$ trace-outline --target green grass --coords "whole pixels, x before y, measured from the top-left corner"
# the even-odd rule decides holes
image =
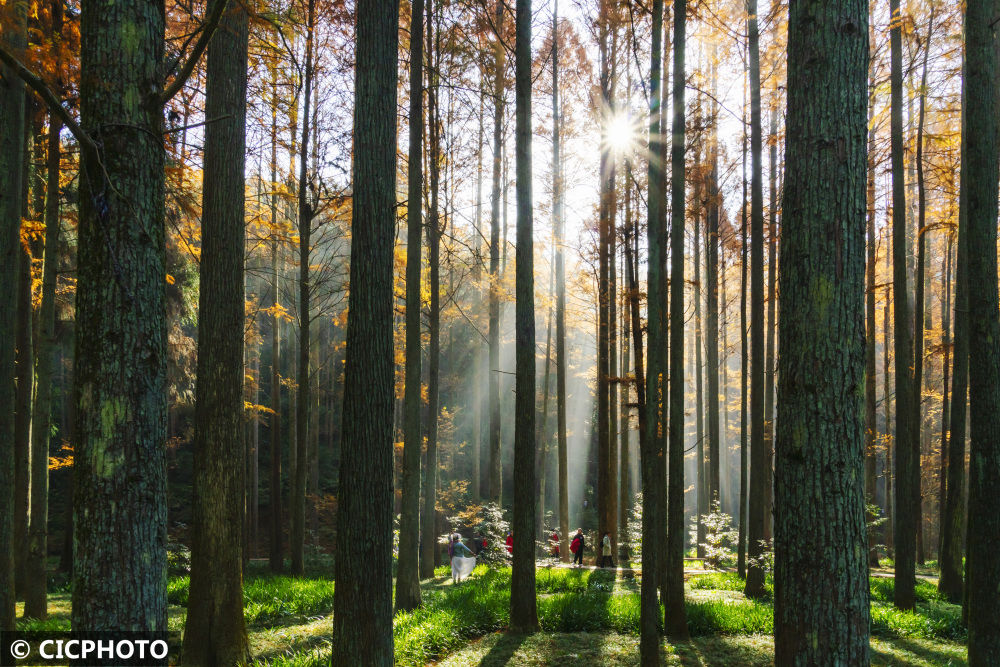
[[[612,571],[553,567],[536,570],[541,639],[516,646],[491,638],[508,626],[511,571],[479,567],[468,581],[452,586],[447,568],[439,568],[434,579],[423,582],[423,607],[396,615],[393,626],[396,663],[400,665],[421,665],[466,653],[478,645],[489,659],[482,664],[503,664],[500,658],[525,655],[523,664],[559,664],[554,655],[579,655],[578,664],[635,664],[622,647],[632,647],[639,634],[639,597],[636,578],[618,578]],[[257,665],[289,667],[315,667],[328,664],[334,587],[329,574],[314,572],[300,579],[250,570],[244,583],[245,616]],[[687,611],[691,645],[666,646],[668,664],[768,664],[771,647],[755,639],[773,634],[773,606],[770,599],[750,600],[742,595],[743,582],[735,573],[713,572],[689,578]],[[966,664],[962,641],[968,636],[961,622],[961,608],[942,600],[933,584],[919,580],[916,587],[917,609],[901,612],[892,606],[893,579],[871,577],[873,664]],[[69,628],[69,593],[50,595],[50,617],[45,621],[19,621],[19,630],[64,630]],[[167,583],[171,630],[182,630],[189,585],[188,577],[174,577]]]

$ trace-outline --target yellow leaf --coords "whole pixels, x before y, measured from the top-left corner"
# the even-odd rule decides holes
[[[173,276],[170,273],[166,274],[166,280],[167,284],[173,285],[175,284],[175,280]]]

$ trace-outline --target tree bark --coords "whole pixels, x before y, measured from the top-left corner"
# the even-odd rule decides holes
[[[673,50],[673,108],[671,154],[671,263],[670,286],[670,332],[668,502],[665,595],[665,632],[673,640],[685,640],[688,634],[684,596],[683,565],[685,535],[684,516],[684,375],[683,367],[684,297],[685,149],[685,88],[686,0],[674,0]]]
[[[553,19],[552,63],[553,71],[553,203],[556,282],[556,340],[555,344],[556,368],[557,445],[559,488],[558,508],[561,544],[560,553],[563,562],[570,562],[569,543],[568,458],[566,411],[566,373],[567,369],[565,319],[566,306],[564,244],[565,228],[563,212],[563,193],[561,151],[561,123],[559,91],[558,8],[558,0],[553,1]]]
[[[1000,546],[1000,325],[997,268],[998,175],[1000,167],[1000,55],[995,25],[1000,7],[998,0],[971,0],[966,4],[965,27],[967,62],[966,74],[967,100],[966,132],[975,139],[967,144],[963,162],[962,189],[968,188],[968,280],[976,289],[969,290],[968,307],[969,339],[978,342],[970,349],[969,368],[970,448],[967,549],[967,603],[969,634],[969,664],[973,666],[998,664],[1000,657],[1000,562],[995,556]]]
[[[639,426],[644,432],[640,437],[640,453],[643,496],[642,501],[642,566],[645,573],[641,580],[640,597],[640,655],[642,666],[659,665],[661,612],[657,598],[657,578],[664,540],[656,509],[658,489],[664,464],[659,455],[661,405],[666,396],[661,390],[661,378],[663,374],[663,348],[665,341],[662,312],[665,296],[662,287],[661,275],[664,269],[664,249],[660,241],[664,222],[664,193],[661,187],[665,165],[662,160],[664,140],[661,130],[661,55],[663,27],[663,0],[652,0],[652,24],[648,140],[647,203],[647,233],[648,251],[647,274],[647,308],[648,362],[645,379],[645,404],[639,407],[645,413],[645,422]],[[641,329],[638,325],[638,287],[634,275],[631,281],[632,299],[633,331],[641,336]],[[637,347],[637,387],[642,381],[640,370],[641,347]]]
[[[207,60],[206,117],[223,119],[206,126],[199,307],[195,429],[191,583],[184,634],[183,663],[194,665],[232,665],[249,661],[249,646],[243,615],[242,513],[245,472],[243,387],[244,383],[243,334],[245,314],[244,273],[245,238],[244,201],[245,123],[247,76],[248,16],[241,3],[230,4],[209,47]]]
[[[914,390],[912,370],[913,350],[913,331],[907,287],[906,205],[903,156],[901,23],[898,0],[890,0],[892,19],[890,34],[891,72],[891,140],[893,239],[893,290],[895,306],[894,333],[895,337],[896,449],[895,499],[896,514],[894,523],[895,567],[894,604],[901,609],[912,609],[914,605],[916,527],[919,480],[914,484],[914,476],[919,474],[915,456],[919,458],[917,426],[914,422]]]
[[[969,280],[968,269],[969,249],[968,224],[969,188],[962,186],[959,193],[959,217],[955,269],[953,364],[950,419],[948,425],[948,466],[945,509],[941,527],[942,539],[940,566],[939,590],[951,603],[960,604],[964,598],[963,557],[963,543],[965,524],[966,495],[965,491],[966,426],[969,362]],[[968,111],[967,100],[967,54],[963,63],[961,165],[964,165],[969,146],[967,128]],[[962,177],[964,181],[969,173],[963,168]]]
[[[0,630],[13,631],[15,627],[15,460],[14,436],[15,396],[15,346],[16,299],[20,254],[20,240],[24,114],[25,85],[9,68],[0,64]],[[27,2],[19,2],[0,7],[5,27],[1,38],[3,47],[20,56],[27,46]]]
[[[406,276],[406,335],[404,403],[404,439],[399,547],[395,602],[396,610],[412,610],[421,604],[418,564],[419,542],[420,467],[422,440],[420,412],[421,406],[421,310],[420,296],[422,239],[422,201],[423,73],[423,0],[412,0],[410,21],[409,124]]]
[[[292,574],[302,574],[304,570],[305,515],[306,493],[306,475],[309,464],[309,425],[312,408],[310,373],[311,319],[311,288],[310,263],[312,222],[314,211],[308,200],[308,165],[313,77],[313,36],[315,28],[316,0],[307,2],[305,84],[302,120],[298,186],[299,279],[299,326],[297,382],[295,457],[293,472],[290,545]]]
[[[764,441],[765,403],[765,371],[763,229],[762,129],[761,120],[759,38],[756,0],[748,0],[749,64],[751,112],[750,125],[751,133],[750,272],[751,323],[750,328],[751,368],[750,377],[750,478],[747,530],[748,567],[745,592],[748,597],[759,597],[764,594],[765,572],[759,561],[763,551],[761,542],[766,539],[765,526],[768,519],[765,515],[765,497],[770,474],[765,470],[770,466]]]
[[[775,664],[869,664],[869,615],[868,554],[859,546],[865,542],[863,406],[862,386],[865,369],[864,330],[866,135],[868,52],[868,3],[857,0],[833,4],[815,0],[790,5],[788,57],[788,111],[783,231],[781,237],[780,310],[775,493]]]
[[[513,543],[513,569],[511,583],[511,613],[510,627],[513,632],[535,632],[538,628],[535,587],[534,535],[533,531],[535,510],[534,484],[535,472],[535,332],[534,309],[532,190],[531,125],[531,0],[516,0],[516,41],[515,52],[517,243],[516,250],[516,308],[515,315],[516,345],[514,473]]]
[[[132,0],[104,6],[83,2],[81,18],[81,127],[101,145],[101,165],[95,151],[84,151],[81,164],[76,309],[75,399],[77,404],[74,503],[75,553],[71,626],[80,630],[166,630],[166,471],[164,449],[167,416],[164,208],[164,161],[160,91],[164,36],[163,6],[144,0]]]
[[[877,477],[877,441],[878,437],[877,420],[876,371],[876,280],[877,265],[875,230],[875,133],[871,123],[873,103],[869,100],[866,172],[866,266],[866,311],[865,392],[865,495],[866,507],[876,507]],[[879,567],[878,542],[877,532],[869,525],[878,518],[877,512],[866,512],[869,562],[870,567]],[[883,343],[888,346],[888,340]]]
[[[394,400],[393,329],[393,259],[397,201],[395,196],[399,7],[398,0],[360,3],[357,7],[354,134],[355,150],[352,179],[354,185],[350,279],[344,384],[345,388],[336,558],[332,665],[393,665],[392,610],[393,429],[391,418]]]
[[[440,181],[440,121],[438,107],[438,81],[437,74],[440,58],[435,61],[436,45],[435,41],[433,0],[427,0],[426,6],[428,127],[428,157],[430,176],[430,203],[426,225],[428,252],[430,302],[429,315],[429,364],[425,464],[423,483],[423,505],[421,537],[420,577],[431,578],[437,557],[437,520],[436,497],[438,481],[438,464],[437,457],[440,384],[440,238],[439,202]]]
[[[504,3],[497,1],[496,6],[495,27],[497,32],[494,48],[494,79],[493,158],[491,204],[490,266],[489,323],[488,339],[489,351],[489,367],[488,372],[490,416],[489,423],[489,497],[493,502],[501,503],[502,472],[500,430],[499,353],[500,299],[500,217],[502,174],[505,48],[500,40],[504,17]]]

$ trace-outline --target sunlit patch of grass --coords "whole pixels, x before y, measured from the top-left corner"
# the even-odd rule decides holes
[[[871,601],[892,602],[894,594],[894,578],[890,577],[870,577]],[[941,600],[942,597],[933,583],[917,580],[915,587],[915,597],[918,602],[925,602]]]

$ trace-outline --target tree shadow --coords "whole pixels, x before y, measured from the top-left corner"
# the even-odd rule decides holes
[[[529,636],[529,635],[518,633],[504,633],[494,644],[489,651],[482,659],[479,663],[480,667],[499,667],[507,665]]]

